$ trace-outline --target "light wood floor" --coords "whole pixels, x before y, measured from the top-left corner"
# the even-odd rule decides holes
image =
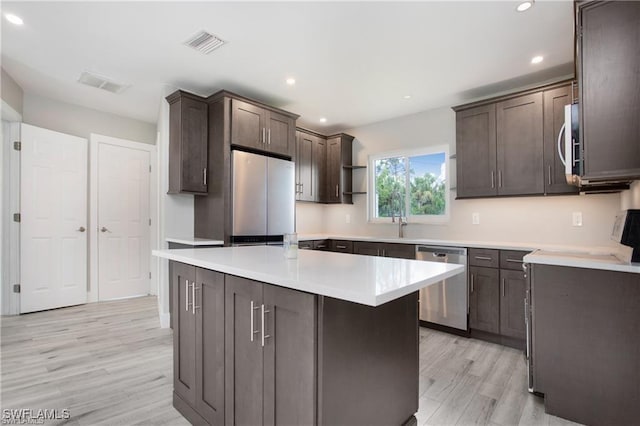
[[[1,358],[0,395],[2,408],[69,409],[71,414],[69,425],[164,425],[179,426],[188,424],[172,406],[172,335],[170,329],[159,329],[156,300],[153,296],[135,299],[91,304],[2,319],[0,354]],[[525,363],[521,352],[497,345],[429,330],[421,329],[420,354],[420,407],[417,416],[419,425],[568,425],[572,424],[556,417],[546,415],[541,400],[526,391]]]

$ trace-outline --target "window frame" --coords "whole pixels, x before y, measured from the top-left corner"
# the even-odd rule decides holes
[[[391,218],[381,217],[375,217],[376,205],[376,174],[375,161],[383,159],[397,157],[405,157],[408,164],[408,158],[417,156],[444,153],[446,174],[445,179],[445,212],[441,215],[406,215],[407,223],[432,224],[445,224],[450,221],[451,203],[452,205],[450,186],[451,175],[450,162],[449,145],[442,144],[413,149],[406,149],[390,151],[374,154],[368,156],[368,172],[367,182],[369,190],[367,192],[367,215],[369,223],[374,223],[387,224],[392,223]],[[410,174],[406,173],[405,212],[410,212]]]

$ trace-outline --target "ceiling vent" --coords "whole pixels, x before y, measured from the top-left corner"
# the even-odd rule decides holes
[[[120,93],[130,86],[128,85],[117,83],[112,80],[94,73],[84,71],[79,77],[78,82],[86,85],[104,90],[113,93]]]
[[[218,37],[203,30],[197,33],[184,43],[185,45],[190,47],[204,54],[208,54],[225,44],[226,42]]]

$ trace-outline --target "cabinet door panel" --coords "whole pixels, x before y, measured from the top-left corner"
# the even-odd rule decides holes
[[[522,339],[525,339],[525,334],[524,301],[526,293],[526,280],[524,271],[508,270],[500,270],[501,287],[500,308],[500,334],[505,336]]]
[[[495,105],[491,104],[458,112],[456,118],[457,197],[472,197],[491,196],[497,194],[496,174],[496,114]]]
[[[382,256],[382,243],[358,242],[357,240],[353,245],[353,253],[356,254],[366,255],[373,256]]]
[[[640,3],[632,1],[596,3],[587,5],[580,10],[582,29],[579,53],[580,60],[578,69],[581,94],[581,135],[585,156],[584,172],[585,178],[640,177],[640,89]]]
[[[208,111],[206,103],[187,98],[182,98],[182,123],[181,134],[182,146],[182,159],[181,170],[182,180],[181,191],[200,193],[207,193],[207,185],[205,179],[205,169],[207,168],[208,150]]]
[[[328,185],[327,180],[327,141],[321,138],[317,138],[314,142],[312,157],[312,162],[314,195],[314,201],[321,202],[327,202],[327,189]]]
[[[194,406],[196,398],[196,382],[195,377],[196,355],[196,318],[192,310],[192,287],[195,281],[195,267],[177,262],[172,262],[173,317],[174,349],[174,391],[186,402]]]
[[[544,190],[543,169],[543,144],[542,93],[540,92],[500,102],[496,106],[497,140],[498,195],[506,195],[542,194]]]
[[[297,199],[303,201],[314,201],[315,193],[314,188],[315,188],[313,176],[313,152],[315,137],[301,132],[298,133],[297,148],[297,159],[296,166],[298,170],[298,176]]]
[[[499,281],[499,270],[490,268],[480,267],[469,267],[470,279],[470,313],[469,318],[470,324],[470,328],[495,333],[499,333],[499,308],[500,304]]]
[[[411,259],[415,259],[415,246],[413,245],[392,243],[384,243],[383,246],[383,254],[385,257],[396,258]]]
[[[198,268],[196,272],[196,281],[198,288],[196,295],[196,401],[195,407],[199,414],[211,424],[224,424],[224,274],[214,271]]]
[[[266,111],[259,107],[233,98],[232,103],[231,138],[231,144],[264,150],[266,149]]]
[[[337,203],[341,201],[340,194],[341,189],[340,184],[342,168],[341,163],[341,142],[339,137],[335,138],[332,138],[327,141],[327,177],[328,175],[327,184],[327,202],[332,203]]]
[[[316,308],[314,295],[270,285],[264,284],[264,306],[269,312],[265,314],[265,334],[270,336],[265,340],[264,355],[264,425],[315,425],[316,379],[316,362],[315,339]]]
[[[294,150],[295,121],[288,117],[274,112],[268,112],[267,117],[267,149],[271,152],[291,157]]]
[[[261,342],[259,333],[254,333],[251,341],[252,331],[259,331],[260,321],[260,312],[259,308],[262,303],[262,284],[242,278],[226,275],[225,280],[225,416],[227,424],[250,425],[263,425],[263,362]],[[252,316],[251,301],[256,308]]]
[[[560,159],[558,152],[558,138],[561,128],[564,123],[564,106],[572,103],[572,86],[568,85],[551,90],[545,91],[543,95],[544,109],[544,162],[545,184],[545,193],[549,194],[570,193],[579,193],[578,187],[567,184],[565,176],[565,169],[563,164]],[[561,143],[561,151],[564,155],[564,143]]]

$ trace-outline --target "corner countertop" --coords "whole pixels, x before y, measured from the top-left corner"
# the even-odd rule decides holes
[[[525,256],[523,260],[528,263],[606,270],[636,273],[640,273],[640,264],[630,262],[630,253],[624,248],[620,248],[600,246],[580,246],[548,244],[525,242],[520,243],[492,241],[458,240],[445,240],[356,236],[321,234],[299,234],[299,241],[320,240],[326,239],[371,242],[380,242],[453,247],[480,248],[527,251],[532,252]]]
[[[223,246],[225,241],[219,240],[213,240],[200,238],[190,237],[167,237],[164,241],[175,243],[193,246]]]
[[[310,293],[371,306],[378,306],[414,292],[422,288],[465,271],[464,266],[451,264],[317,251],[299,250],[297,259],[285,259],[282,247],[267,246],[235,247],[162,250],[154,250],[153,255],[203,268]]]

